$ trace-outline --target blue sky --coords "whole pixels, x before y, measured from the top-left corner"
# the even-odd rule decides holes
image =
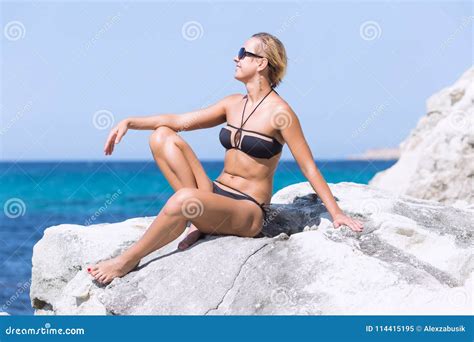
[[[127,117],[186,112],[202,108],[234,92],[245,93],[244,85],[233,78],[235,53],[245,40],[254,33],[264,31],[277,35],[286,46],[289,62],[287,76],[277,91],[292,107],[300,118],[306,138],[316,159],[339,159],[373,148],[398,146],[425,113],[426,98],[453,83],[472,65],[473,15],[471,2],[396,2],[392,1],[366,2],[210,2],[77,2],[3,2],[1,6],[1,160],[42,160],[105,159],[110,160],[151,159],[147,138],[151,132],[130,130],[111,156],[103,156],[103,146],[111,125]],[[218,126],[209,129],[180,133],[191,145],[200,159],[223,159],[224,151],[218,140]],[[283,159],[293,159],[290,150],[285,145]]]

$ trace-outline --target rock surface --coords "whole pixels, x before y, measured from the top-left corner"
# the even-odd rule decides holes
[[[346,227],[334,229],[325,208],[308,183],[304,182],[284,188],[274,195],[264,238],[244,238],[233,236],[207,236],[185,251],[175,249],[181,237],[143,259],[138,268],[122,278],[118,278],[106,287],[98,285],[85,270],[86,265],[118,254],[140,237],[152,221],[153,217],[137,218],[114,224],[100,224],[86,227],[65,224],[48,228],[43,237],[34,247],[31,291],[30,295],[36,314],[159,315],[233,315],[237,314],[292,315],[360,314],[367,315],[416,314],[473,314],[472,281],[474,262],[472,253],[474,212],[406,196],[399,196],[361,184],[347,183],[329,184],[340,206],[346,213],[363,221],[366,229],[361,233],[355,233]]]
[[[397,194],[403,194],[422,199],[436,200],[446,204],[454,204],[459,207],[474,208],[474,66],[464,73],[460,79],[452,86],[444,89],[430,97],[427,102],[427,114],[420,119],[417,126],[400,146],[401,152],[400,159],[392,167],[377,174],[368,184],[373,186],[391,191]]]

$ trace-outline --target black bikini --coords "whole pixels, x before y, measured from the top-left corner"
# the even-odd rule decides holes
[[[226,149],[226,150],[235,148],[251,156],[258,158],[263,158],[268,159],[278,154],[282,151],[283,145],[277,140],[275,138],[265,134],[250,130],[246,130],[242,128],[250,117],[267,96],[273,91],[277,92],[272,88],[268,94],[260,101],[244,122],[243,119],[248,100],[248,96],[245,103],[242,116],[240,128],[229,124],[226,125],[236,129],[233,140],[231,137],[232,131],[225,127],[221,128],[219,136],[220,142]],[[256,203],[262,209],[265,222],[267,213],[265,203],[259,203],[252,197],[234,188],[215,180],[213,181],[213,192],[221,195],[240,200],[246,199]],[[236,194],[223,189],[215,184],[214,182],[224,185],[238,192],[243,195]],[[255,133],[268,139],[259,138],[251,135],[243,134],[243,132]],[[267,140],[271,138],[271,142]]]
[[[257,204],[261,209],[263,213],[264,218],[264,222],[266,219],[267,211],[267,207],[265,207],[265,203],[260,203],[252,197],[251,196],[244,193],[217,180],[213,180],[213,193],[219,194],[228,197],[239,200],[249,200]],[[243,195],[241,195],[225,190],[215,184],[214,182],[216,182],[232,189]]]
[[[268,159],[278,154],[282,151],[283,145],[277,140],[275,138],[265,134],[250,130],[247,130],[242,128],[250,117],[255,111],[257,108],[263,101],[274,89],[272,88],[270,92],[264,97],[243,123],[243,117],[248,100],[248,96],[242,114],[241,124],[240,128],[227,123],[227,126],[237,129],[232,140],[231,136],[233,132],[226,127],[221,128],[219,136],[220,142],[226,149],[226,150],[235,148],[251,156],[258,158],[263,158]],[[244,134],[241,132],[248,132],[257,134],[268,139],[259,138],[252,135]]]

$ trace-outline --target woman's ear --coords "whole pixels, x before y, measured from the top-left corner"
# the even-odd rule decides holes
[[[265,57],[261,58],[259,58],[258,65],[258,66],[257,70],[260,71],[265,69],[265,68],[268,64],[268,59]]]

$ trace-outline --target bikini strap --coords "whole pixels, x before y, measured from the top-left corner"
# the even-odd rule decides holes
[[[261,203],[261,204],[256,201],[253,197],[248,195],[243,192],[242,192],[239,190],[225,184],[217,180],[214,180],[214,181],[227,187],[232,189],[249,198],[257,204],[263,208],[263,207],[265,204],[266,203]]]
[[[259,106],[272,91],[276,91],[272,88],[271,88],[270,92],[267,93],[263,98],[257,105],[250,114],[245,120],[245,122],[243,119],[246,107],[248,101],[248,97],[247,96],[246,102],[244,105],[244,106],[241,119],[241,124],[240,128],[242,128],[248,120],[250,117],[256,110]]]
[[[213,180],[216,182],[223,185],[236,191],[248,197],[251,197],[249,196],[248,195],[244,193],[239,190],[225,184],[224,184],[221,182],[217,180]]]
[[[243,127],[248,120],[256,110],[259,106],[271,92],[275,91],[272,87],[271,89],[263,98],[252,111],[249,116],[244,120],[246,121],[243,120],[246,107],[246,106],[248,102],[248,95],[242,112],[240,129],[239,127],[234,135],[234,145],[238,147],[240,143],[242,135],[242,131]]]

